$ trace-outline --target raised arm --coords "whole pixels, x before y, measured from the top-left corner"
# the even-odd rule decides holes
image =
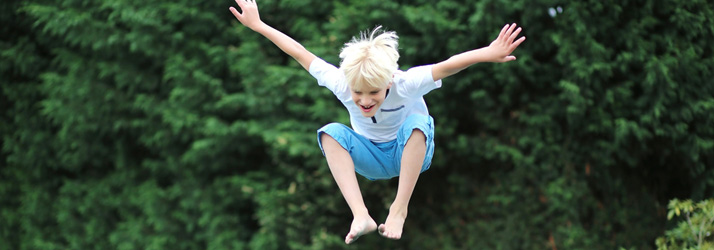
[[[435,64],[432,68],[432,74],[435,81],[439,80],[457,73],[466,68],[474,64],[482,62],[506,62],[515,60],[517,58],[510,54],[525,40],[525,36],[520,38],[514,42],[521,30],[520,26],[516,29],[517,25],[515,23],[503,27],[499,35],[489,46],[464,52],[453,56],[446,60]]]
[[[296,60],[307,70],[309,70],[310,63],[317,57],[307,50],[299,43],[290,37],[283,33],[266,24],[260,19],[259,14],[258,7],[255,0],[235,0],[241,10],[241,13],[233,7],[228,8],[233,14],[242,24],[256,32],[260,33],[271,41],[284,52],[292,57]]]

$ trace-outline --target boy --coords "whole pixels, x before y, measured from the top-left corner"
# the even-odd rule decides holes
[[[345,45],[340,54],[342,61],[339,69],[318,58],[293,39],[261,21],[255,0],[236,0],[241,12],[232,7],[228,8],[242,24],[266,37],[283,51],[295,59],[317,80],[319,85],[329,88],[349,111],[353,130],[341,124],[331,123],[318,130],[318,142],[325,156],[332,174],[353,215],[350,231],[344,239],[347,244],[354,242],[358,237],[376,230],[385,238],[400,239],[409,201],[420,173],[429,168],[434,148],[434,125],[423,98],[429,91],[441,87],[441,80],[479,62],[507,62],[517,59],[511,54],[526,38],[515,39],[522,30],[514,24],[504,26],[496,40],[486,47],[461,53],[437,64],[415,67],[404,72],[398,70],[397,34],[393,32],[378,32],[379,27],[372,31],[368,38],[365,34]],[[386,221],[378,226],[369,214],[361,196],[355,172],[371,180],[399,177],[397,194],[390,208]]]

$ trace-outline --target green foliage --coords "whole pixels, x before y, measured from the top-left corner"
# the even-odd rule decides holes
[[[301,67],[264,38],[239,24],[227,10],[234,1],[76,0],[12,0],[0,2],[0,122],[0,250],[47,249],[618,249],[655,249],[654,240],[666,230],[667,201],[675,198],[701,200],[714,196],[714,55],[710,41],[714,40],[714,9],[708,0],[575,1],[529,0],[436,1],[367,0],[333,1],[301,0],[258,0],[264,21],[295,38],[317,55],[336,65],[341,45],[355,35],[381,24],[400,35],[401,68],[437,62],[463,51],[487,45],[505,23],[518,22],[528,40],[514,53],[519,60],[505,64],[478,64],[444,81],[444,86],[425,97],[436,123],[436,153],[431,169],[421,176],[411,203],[403,240],[390,242],[376,235],[363,236],[354,246],[342,243],[352,216],[337,188],[316,142],[315,130],[330,122],[349,123],[345,109],[327,89],[321,88]],[[396,190],[396,180],[376,182],[360,179],[364,200],[377,221],[384,219]]]
[[[681,201],[677,199],[672,199],[668,205],[669,211],[666,218],[670,220],[675,216],[684,216],[685,220],[680,221],[675,228],[667,231],[664,237],[657,238],[656,243],[658,250],[687,250],[685,249],[707,250],[714,249],[714,241],[711,240],[714,229],[714,199],[703,200],[695,204],[690,200]]]

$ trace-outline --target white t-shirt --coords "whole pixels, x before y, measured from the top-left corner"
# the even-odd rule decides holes
[[[441,87],[441,80],[434,81],[432,74],[432,65],[421,66],[412,68],[406,71],[399,71],[395,72],[389,93],[373,117],[366,117],[362,115],[360,109],[353,101],[349,87],[341,70],[319,58],[315,58],[309,68],[310,74],[317,79],[319,85],[329,88],[349,111],[352,129],[374,142],[386,142],[395,140],[399,128],[410,114],[429,114],[423,96],[432,90]]]

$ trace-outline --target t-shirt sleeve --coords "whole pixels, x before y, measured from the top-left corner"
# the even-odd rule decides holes
[[[406,96],[414,98],[420,97],[430,92],[430,91],[441,87],[442,83],[442,80],[435,81],[433,80],[432,69],[432,65],[425,65],[411,68],[405,72],[402,72],[402,77],[403,81],[400,87],[400,91]]]
[[[349,89],[342,71],[337,68],[333,65],[326,62],[320,58],[315,58],[310,65],[309,69],[309,73],[318,81],[318,85],[325,87],[332,91],[339,100],[343,101],[350,97]]]

